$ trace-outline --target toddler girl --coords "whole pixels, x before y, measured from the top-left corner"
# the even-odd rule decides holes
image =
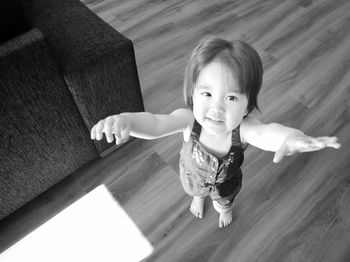
[[[204,207],[205,197],[210,196],[214,207],[219,214],[219,227],[224,227],[232,223],[232,214],[233,200],[241,189],[242,175],[240,167],[244,158],[243,152],[246,144],[250,144],[264,150],[276,152],[273,161],[278,162],[286,155],[290,155],[296,152],[316,151],[327,147],[340,148],[336,137],[321,137],[315,138],[307,136],[298,130],[274,123],[264,124],[248,115],[255,109],[258,109],[257,97],[261,87],[263,70],[261,59],[255,50],[245,42],[239,41],[230,42],[216,37],[204,38],[193,52],[185,71],[184,94],[187,107],[178,109],[169,114],[153,114],[145,112],[135,113],[126,113],[110,116],[98,122],[91,130],[91,138],[101,140],[104,133],[108,142],[113,142],[115,136],[117,144],[124,143],[130,136],[146,139],[153,139],[181,132],[183,133],[183,143],[180,155],[180,179],[185,192],[193,197],[190,209],[194,216],[202,219]]]

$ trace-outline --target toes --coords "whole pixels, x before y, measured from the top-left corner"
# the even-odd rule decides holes
[[[194,197],[191,204],[190,209],[191,213],[196,217],[202,219],[204,215],[204,199],[202,198],[198,198]]]
[[[221,228],[226,227],[232,223],[232,219],[228,218],[230,219],[223,218],[219,218],[219,227]]]
[[[190,209],[190,212],[195,216],[196,216],[196,212],[194,210]]]
[[[201,219],[203,216],[204,215],[200,212],[198,212],[197,215],[197,217]]]
[[[227,221],[225,222],[219,222],[219,227],[221,228],[226,227],[232,222]]]
[[[203,216],[201,213],[194,210],[190,209],[191,213],[196,217],[201,219]]]

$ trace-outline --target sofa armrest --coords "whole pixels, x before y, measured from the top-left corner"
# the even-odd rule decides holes
[[[77,0],[21,0],[27,20],[44,33],[57,60],[62,68],[66,82],[80,111],[88,130],[99,120],[109,115],[124,112],[144,111],[143,102],[140,87],[132,42],[102,20],[83,4]],[[105,142],[99,141],[95,143],[101,155],[110,145]]]

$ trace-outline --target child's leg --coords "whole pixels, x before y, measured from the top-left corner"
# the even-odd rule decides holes
[[[190,210],[195,217],[199,218],[203,218],[204,213],[204,209],[205,197],[200,197],[194,196],[191,205]]]
[[[220,214],[219,219],[219,226],[220,228],[228,226],[232,221],[232,216],[233,202],[233,198],[230,202],[230,200],[225,200],[222,199],[218,200],[214,200],[213,203],[214,209]]]

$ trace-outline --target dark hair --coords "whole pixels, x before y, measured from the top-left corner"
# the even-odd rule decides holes
[[[245,42],[239,40],[235,40],[231,42],[217,37],[208,37],[203,39],[202,39],[193,52],[186,67],[184,81],[184,93],[185,103],[192,108],[193,104],[192,97],[195,85],[199,74],[202,69],[213,61],[218,61],[230,68],[237,78],[239,83],[241,93],[245,94],[248,99],[247,114],[251,113],[254,109],[259,109],[257,99],[262,84],[263,70],[261,58],[255,49]]]

